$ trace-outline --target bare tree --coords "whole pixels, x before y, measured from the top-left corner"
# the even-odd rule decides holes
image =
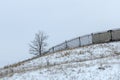
[[[29,46],[30,46],[30,54],[38,55],[41,56],[43,52],[44,52],[47,45],[46,41],[48,37],[44,32],[40,31],[39,32],[35,34],[35,38],[31,43]]]

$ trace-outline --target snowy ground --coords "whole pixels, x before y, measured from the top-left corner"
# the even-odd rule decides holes
[[[25,63],[16,67],[10,68],[7,70],[12,69],[15,73],[16,74],[0,79],[1,80],[120,80],[120,55],[119,57],[120,49],[120,42],[114,42],[110,43],[93,45],[86,47],[70,50],[59,52],[45,56],[42,57]],[[5,72],[5,70],[1,70],[1,72]],[[28,72],[25,72],[26,71]],[[20,73],[17,73],[18,72]]]
[[[46,68],[37,70],[35,71],[31,71],[26,73],[16,74],[13,76],[9,78],[9,76],[7,79],[7,77],[2,80],[120,80],[120,56],[116,56],[118,57],[113,57],[101,59],[94,60],[90,61],[82,62],[83,63],[79,62],[71,63],[57,66],[51,67]]]

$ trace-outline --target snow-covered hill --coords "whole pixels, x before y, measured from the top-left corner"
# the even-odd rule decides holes
[[[120,80],[120,42],[111,42],[113,43],[98,44],[84,47],[76,49],[63,51],[55,53],[38,58],[31,61],[26,62],[15,67],[11,67],[7,69],[1,69],[0,72],[4,74],[6,77],[2,78],[2,80]],[[6,73],[7,75],[5,75]]]

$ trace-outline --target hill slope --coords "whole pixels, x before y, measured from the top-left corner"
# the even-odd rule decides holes
[[[12,72],[8,72],[10,73],[5,77],[1,79],[6,80],[41,80],[39,79],[46,80],[119,80],[120,78],[120,54],[119,56],[120,50],[120,42],[111,42],[113,43],[109,43],[93,45],[76,49],[59,52],[41,57],[24,63],[15,67],[11,67],[5,70],[6,69],[1,70],[3,73],[9,70],[9,71],[12,70]]]

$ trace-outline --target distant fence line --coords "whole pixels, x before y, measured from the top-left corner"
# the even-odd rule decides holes
[[[93,44],[103,43],[113,41],[119,41],[120,39],[120,29],[115,29],[117,30],[110,30],[102,32],[96,33],[92,33],[88,35],[78,37],[64,42],[49,49],[48,53],[51,53],[61,51],[63,50],[76,48],[86,46]]]

